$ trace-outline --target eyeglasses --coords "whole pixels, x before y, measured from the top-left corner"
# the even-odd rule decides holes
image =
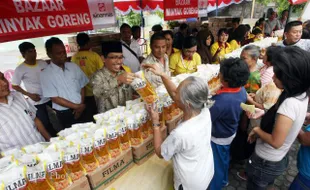
[[[109,56],[106,58],[114,60],[119,59],[117,60],[122,60],[126,57],[122,56]]]

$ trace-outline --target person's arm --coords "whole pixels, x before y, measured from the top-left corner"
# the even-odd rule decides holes
[[[42,122],[36,117],[34,121],[37,128],[40,133],[45,139],[47,141],[49,141],[51,137],[49,133],[48,133],[44,127]]]
[[[302,130],[300,130],[298,137],[298,139],[300,143],[301,144],[305,146],[310,146],[310,132],[305,132]]]
[[[61,106],[64,107],[72,109],[78,109],[81,104],[77,104],[73,103],[72,102],[61,97],[51,97],[52,102]]]
[[[81,104],[84,104],[85,96],[85,87],[82,88],[80,94],[81,92]]]
[[[23,89],[18,85],[13,85],[12,83],[12,88],[18,92],[22,93],[23,95],[27,96],[33,100],[33,101],[37,102],[41,100],[40,95],[36,94],[33,94],[28,92]]]
[[[255,101],[254,100],[253,98],[248,95],[247,96],[247,103],[253,105],[257,108],[264,110],[265,109],[263,104],[260,104]]]
[[[252,136],[253,134],[257,134],[264,142],[269,144],[271,146],[276,149],[278,149],[283,145],[286,138],[293,124],[293,120],[290,118],[284,115],[280,114],[278,114],[276,120],[275,126],[273,131],[272,134],[267,133],[263,131],[260,127],[255,127],[252,131],[249,136]]]
[[[161,154],[161,146],[163,142],[162,138],[161,133],[160,127],[155,127],[153,128],[154,134],[154,147],[156,155],[160,158],[163,158]],[[152,123],[155,125],[160,125],[160,122],[158,121]]]
[[[175,73],[177,62],[176,56],[174,54],[170,56],[169,63],[169,68],[171,75],[175,75]]]

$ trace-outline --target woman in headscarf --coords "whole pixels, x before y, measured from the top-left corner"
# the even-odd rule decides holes
[[[197,35],[197,53],[200,55],[202,64],[212,63],[212,56],[210,50],[211,45],[213,44],[214,40],[212,33],[207,29],[206,29],[199,31]]]

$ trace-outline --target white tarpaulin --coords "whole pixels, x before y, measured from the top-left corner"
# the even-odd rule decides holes
[[[304,20],[310,20],[310,2],[308,1],[304,8],[303,12],[301,16],[301,19]]]

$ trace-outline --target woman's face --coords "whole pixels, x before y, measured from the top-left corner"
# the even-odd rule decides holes
[[[226,43],[228,39],[229,35],[223,32],[222,32],[220,36],[219,37],[219,42],[224,43]]]
[[[249,54],[248,51],[242,51],[241,56],[240,54],[240,58],[244,60],[248,66],[249,67],[254,66],[252,65],[257,63],[256,62]]]
[[[194,46],[194,47],[187,49],[183,49],[183,53],[186,58],[191,58],[197,50],[197,46]]]
[[[274,74],[273,79],[274,82],[277,87],[277,88],[282,89],[284,89],[282,82],[277,78],[276,74]]]
[[[209,35],[206,40],[206,44],[207,46],[211,46],[211,42],[212,40],[211,35]]]
[[[168,34],[165,35],[167,46],[168,48],[172,46],[173,41],[172,37]]]

